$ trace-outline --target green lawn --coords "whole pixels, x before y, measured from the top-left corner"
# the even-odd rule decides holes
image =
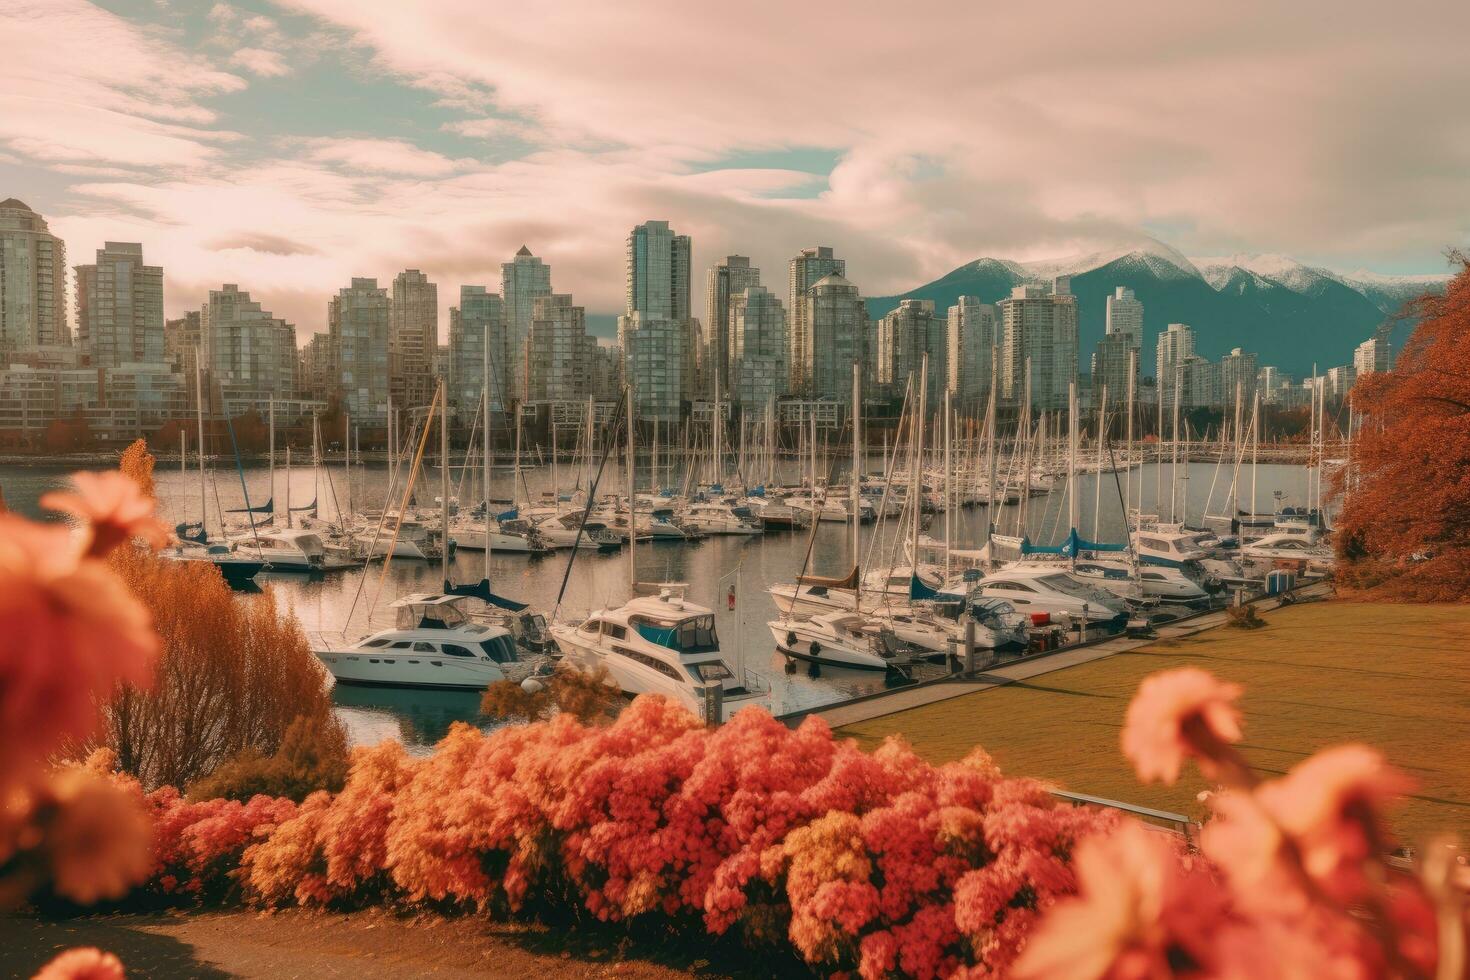
[[[1194,665],[1244,685],[1245,751],[1254,765],[1268,773],[1281,773],[1323,745],[1359,740],[1378,747],[1421,783],[1418,791],[1393,818],[1401,837],[1417,841],[1433,830],[1453,830],[1470,841],[1470,605],[1395,605],[1322,601],[1266,613],[1267,627],[1252,631],[1219,628],[1181,641],[1167,641],[1023,682],[852,725],[839,731],[871,748],[890,734],[902,734],[923,757],[939,762],[962,757],[974,745],[984,746],[1007,773],[1043,778],[1075,791],[1203,817],[1195,795],[1206,786],[1193,770],[1174,787],[1138,785],[1118,750],[1119,731],[1127,702],[1144,676],[1170,667]]]

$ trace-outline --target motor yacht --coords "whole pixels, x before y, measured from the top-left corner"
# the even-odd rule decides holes
[[[717,502],[696,502],[689,505],[679,518],[682,526],[710,535],[741,535],[752,536],[764,533],[762,522],[748,508]]]
[[[1299,533],[1283,532],[1264,536],[1242,546],[1241,553],[1243,558],[1254,561],[1296,560],[1306,562],[1309,569],[1330,569],[1335,563],[1335,554],[1331,547],[1311,541],[1307,536]]]
[[[272,571],[320,572],[337,568],[354,567],[357,563],[336,558],[329,562],[324,542],[317,531],[291,528],[275,528],[263,527],[231,539],[231,546],[242,556],[264,561]]]
[[[881,626],[870,626],[864,616],[850,612],[830,612],[804,620],[785,618],[768,622],[777,649],[790,660],[801,660],[817,667],[824,666],[864,670],[898,671],[914,662],[914,651]]]
[[[350,646],[326,646],[314,652],[338,683],[377,686],[461,689],[482,689],[499,680],[520,681],[547,666],[548,660],[521,653],[510,631],[500,626],[472,622],[460,606],[467,596],[444,594],[412,594],[399,599],[390,605],[396,612],[396,626],[367,636]]]
[[[463,517],[450,523],[451,535],[457,547],[472,551],[485,551],[488,542],[491,552],[510,554],[543,554],[549,550],[537,529],[520,520],[502,521],[491,520],[487,523],[483,518]]]
[[[722,657],[713,611],[685,599],[678,590],[665,588],[655,596],[637,596],[621,607],[595,611],[579,624],[554,623],[548,629],[564,661],[581,670],[606,669],[611,680],[627,695],[660,694],[669,697],[703,718],[705,710],[705,687],[720,687],[725,717],[753,703],[769,709],[770,692],[759,685],[753,673],[747,673],[744,682]]]
[[[1184,569],[1162,565],[1144,566],[1134,569],[1126,560],[1114,558],[1079,557],[1069,570],[1078,577],[1091,582],[1125,599],[1137,594],[1146,599],[1154,599],[1175,603],[1193,604],[1206,602],[1210,594],[1203,586],[1187,575]]]
[[[535,527],[546,547],[553,550],[576,548],[580,550],[614,551],[621,547],[623,539],[601,522],[589,519],[584,523],[581,510],[563,514],[549,513],[535,519]]]
[[[251,588],[255,576],[267,566],[262,560],[241,555],[224,544],[204,544],[180,539],[175,545],[162,549],[158,553],[161,558],[174,561],[194,561],[212,563],[220,572],[226,583],[237,590]]]
[[[1127,622],[1127,607],[1122,599],[1059,568],[1018,565],[989,571],[980,581],[955,583],[942,590],[947,593],[968,594],[973,599],[1000,599],[1009,602],[1022,614],[1044,612],[1054,617],[1067,616],[1075,620],[1084,618],[1091,623],[1117,623],[1120,627]]]
[[[967,620],[974,621],[974,643],[977,648],[990,650],[1027,645],[1028,623],[1008,601],[988,600],[973,604],[958,619],[948,618],[926,604],[912,604],[905,606],[883,606],[868,615],[868,621],[890,631],[901,641],[934,654],[963,653]]]

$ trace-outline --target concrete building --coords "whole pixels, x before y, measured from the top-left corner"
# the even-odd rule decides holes
[[[449,310],[450,325],[447,358],[447,385],[451,407],[465,419],[479,410],[481,397],[485,390],[484,367],[485,343],[490,343],[490,382],[488,395],[492,412],[506,412],[514,386],[514,336],[508,325],[506,305],[500,295],[488,292],[485,286],[463,285],[460,289],[459,304]]]
[[[389,355],[390,312],[391,303],[386,288],[380,288],[375,278],[353,278],[350,286],[342,289],[329,301],[328,320],[336,390],[340,392],[344,408],[362,422],[386,423],[390,388]]]
[[[835,271],[812,284],[801,297],[802,313],[800,318],[807,336],[799,348],[806,361],[801,365],[799,377],[803,379],[801,393],[813,398],[839,399],[845,402],[850,401],[852,383],[851,366],[854,361],[865,365],[870,327],[866,306],[857,287]],[[797,367],[792,367],[793,376],[797,376]]]
[[[1257,354],[1243,352],[1241,348],[1235,348],[1222,358],[1211,380],[1213,385],[1209,404],[1233,410],[1236,401],[1238,388],[1242,406],[1243,417],[1248,416],[1254,397],[1259,372]]]
[[[788,357],[787,315],[778,297],[762,286],[752,284],[730,298],[728,360],[732,377],[730,393],[735,403],[749,410],[760,410],[774,397],[784,396],[789,376]]]
[[[948,309],[946,323],[946,349],[947,385],[961,404],[973,407],[988,399],[992,378],[992,358],[998,351],[1001,338],[996,307],[971,296],[962,296]]]
[[[808,353],[812,331],[807,319],[806,294],[816,283],[831,274],[846,276],[846,261],[835,256],[832,247],[818,246],[804,249],[790,261],[787,311],[790,315],[788,335],[790,346],[788,361],[791,373],[789,388],[792,393],[805,392],[811,382],[807,372],[812,361]]]
[[[199,353],[203,349],[202,310],[189,310],[180,318],[165,321],[164,332],[165,356],[185,378],[191,391]]]
[[[1092,362],[1092,386],[1100,398],[1102,389],[1106,386],[1110,404],[1120,404],[1127,398],[1128,368],[1132,356],[1141,352],[1144,309],[1130,288],[1120,286],[1107,298],[1105,336],[1099,340]],[[1139,379],[1135,378],[1135,389]]]
[[[0,369],[0,445],[34,449],[45,448],[46,434],[54,423],[61,422],[84,431],[88,442],[115,446],[153,433],[170,420],[189,417],[189,397],[183,376],[166,363],[126,363],[111,367],[60,368],[13,364]]]
[[[705,352],[701,373],[707,382],[706,389],[712,393],[715,379],[719,379],[720,395],[727,397],[736,386],[736,366],[732,359],[733,342],[731,312],[732,301],[749,287],[760,286],[760,270],[751,266],[749,257],[733,255],[724,258],[709,270],[707,280],[706,315],[704,323],[706,334]]]
[[[1380,328],[1373,336],[1361,344],[1355,349],[1353,365],[1356,377],[1361,377],[1367,374],[1390,371],[1392,366],[1389,328]]]
[[[144,265],[142,244],[108,242],[97,251],[95,263],[75,267],[78,331],[77,340],[89,365],[109,368],[127,363],[159,364],[165,361],[163,334],[163,271],[161,267]]]
[[[298,362],[294,326],[264,310],[235,284],[224,284],[219,290],[211,290],[199,315],[200,333],[206,368],[213,383],[230,390],[238,397],[249,397],[254,400],[284,399],[296,396]],[[193,375],[186,376],[191,384]]]
[[[501,296],[504,303],[504,319],[507,336],[504,345],[492,345],[492,361],[504,366],[493,370],[503,370],[507,385],[500,397],[507,405],[513,400],[524,400],[527,386],[527,367],[524,352],[534,313],[534,303],[537,298],[552,295],[551,268],[522,245],[511,262],[502,264]]]
[[[619,346],[595,344],[590,350],[592,398],[599,403],[617,402],[620,390],[622,367],[622,350]]]
[[[570,294],[554,294],[536,299],[528,342],[530,366],[528,400],[532,402],[553,402],[584,401],[592,392],[592,359],[596,341],[586,332],[584,307],[574,305]]]
[[[298,374],[301,391],[320,397],[336,388],[331,352],[331,342],[329,333],[314,333],[306,344],[301,347]]]
[[[1293,386],[1293,381],[1290,376],[1283,374],[1276,366],[1263,366],[1258,369],[1256,383],[1263,404],[1274,405],[1279,404],[1286,400],[1288,390]]]
[[[5,355],[21,348],[43,346],[70,346],[72,335],[67,323],[65,293],[66,276],[65,243],[51,233],[44,219],[19,200],[8,198],[0,202],[0,364]]]
[[[1010,403],[1022,401],[1027,382],[1027,365],[1029,360],[1031,405],[1040,409],[1064,409],[1068,403],[1069,384],[1076,379],[1078,360],[1078,326],[1076,298],[1070,293],[1070,280],[1066,277],[1057,277],[1050,292],[1039,286],[1019,286],[1014,288],[1010,297],[1000,302],[1001,336],[1001,395]]]
[[[437,349],[437,333],[438,313],[437,286],[417,269],[408,269],[396,276],[393,282],[389,342],[390,390],[396,406],[412,407],[427,406],[432,400],[436,382],[433,366]]]
[[[935,316],[935,305],[932,300],[906,299],[877,323],[876,382],[889,398],[900,398],[910,377],[914,385],[914,397],[918,398],[924,355],[928,355],[926,412],[943,403],[943,393],[948,379],[946,323]]]
[[[1185,365],[1195,360],[1195,332],[1187,324],[1171,323],[1158,337],[1156,353],[1155,376],[1163,406],[1169,411],[1175,400],[1175,389]],[[1187,404],[1186,392],[1180,392],[1180,405]]]
[[[1356,372],[1353,365],[1345,365],[1331,368],[1327,371],[1323,383],[1327,399],[1342,399],[1346,397],[1355,383],[1356,379]]]

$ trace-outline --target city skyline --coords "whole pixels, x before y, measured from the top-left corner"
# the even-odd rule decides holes
[[[1273,11],[1269,35],[1245,7],[1180,20],[1078,8],[1079,27],[1062,44],[1043,31],[1040,11],[963,11],[920,5],[902,27],[875,25],[873,11],[847,11],[840,45],[807,45],[819,11],[797,11],[788,31],[771,31],[776,9],[757,8],[727,47],[660,43],[660,70],[626,70],[610,81],[591,50],[651,54],[650,12],[616,17],[538,12],[511,26],[448,2],[405,9],[336,2],[89,5],[12,0],[0,9],[0,39],[16,56],[0,67],[0,184],[39,212],[79,256],[114,241],[143,241],[152,261],[169,269],[164,315],[175,319],[222,283],[235,283],[296,328],[301,342],[325,328],[325,300],[337,283],[417,269],[450,290],[463,283],[494,283],[496,269],[523,243],[544,257],[598,328],[622,306],[621,234],[652,214],[693,238],[695,277],[725,255],[744,255],[769,274],[814,241],[831,243],[866,296],[894,295],[984,255],[1023,261],[1079,254],[1156,236],[1189,254],[1282,253],[1337,270],[1440,274],[1444,247],[1464,243],[1465,182],[1435,176],[1464,172],[1466,148],[1452,137],[1465,113],[1452,99],[1463,60],[1425,48],[1452,44],[1453,28],[1427,37],[1373,17]],[[726,111],[704,113],[726,62],[764,53],[766,63],[793,66],[737,90],[721,88]],[[882,78],[862,67],[897,50],[925,50],[918,72]],[[660,27],[690,42],[714,29],[701,10],[660,18]],[[945,57],[980,36],[1007,38],[983,59]],[[1241,164],[1263,138],[1273,145],[1273,173]],[[814,76],[834,94],[814,113],[799,85]],[[439,302],[438,342],[448,337],[448,302]],[[693,81],[670,89],[670,71]]]

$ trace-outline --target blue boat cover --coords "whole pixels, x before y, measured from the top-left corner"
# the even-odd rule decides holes
[[[910,599],[914,601],[923,601],[932,600],[941,595],[938,591],[924,584],[916,573],[911,573],[909,592]]]
[[[766,496],[766,491],[764,485],[762,485],[755,488],[750,491],[750,496],[762,498]]]
[[[496,520],[500,522],[510,521],[518,519],[518,508],[513,508],[509,510],[501,513],[496,516]]]
[[[1084,551],[1111,552],[1122,552],[1127,550],[1127,544],[1106,544],[1088,541],[1079,537],[1077,530],[1073,528],[1061,544],[1056,546],[1040,546],[1032,544],[1028,538],[1022,538],[1021,554],[1054,554],[1072,557]]]
[[[447,579],[444,584],[444,594],[478,598],[488,603],[510,611],[521,611],[527,608],[527,604],[518,602],[495,594],[491,590],[489,579],[482,579],[479,583],[472,585],[453,586]]]
[[[634,626],[638,633],[645,639],[651,642],[676,651],[679,649],[677,642],[677,627],[659,627],[649,624],[639,623]]]

